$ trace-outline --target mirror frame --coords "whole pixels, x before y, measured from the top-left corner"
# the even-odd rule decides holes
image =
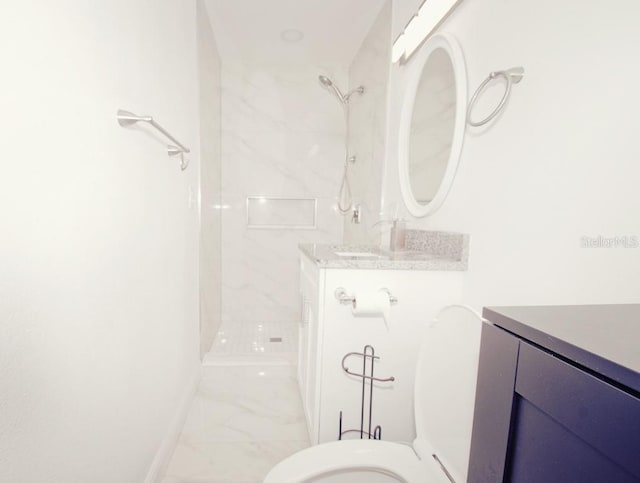
[[[429,38],[413,56],[405,66],[407,70],[407,78],[405,94],[400,117],[398,155],[399,178],[402,195],[406,208],[414,217],[424,217],[432,214],[439,209],[444,202],[452,186],[459,163],[465,133],[467,101],[467,82],[466,69],[462,50],[456,39],[449,34],[439,33]],[[456,97],[455,119],[451,149],[445,172],[441,182],[431,202],[424,204],[418,203],[411,187],[409,162],[409,152],[411,129],[415,100],[424,68],[431,54],[439,48],[444,50],[449,56],[453,67]]]

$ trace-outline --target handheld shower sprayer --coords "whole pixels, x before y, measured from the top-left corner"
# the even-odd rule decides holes
[[[318,76],[320,82],[325,86],[328,87],[332,87],[333,85],[333,83],[327,76],[321,75]]]
[[[364,86],[359,86],[346,94],[343,94],[338,87],[334,84],[332,80],[326,76],[320,74],[318,77],[321,84],[335,94],[339,101],[344,105],[345,105],[349,102],[349,98],[355,93],[364,94]]]
[[[349,99],[354,93],[363,94],[365,90],[363,86],[359,86],[350,91],[346,94],[343,94],[330,78],[324,75],[319,75],[318,79],[323,86],[335,95],[344,108],[346,133],[345,136],[345,159],[344,170],[341,184],[338,195],[338,210],[344,215],[353,211],[353,215],[352,222],[359,223],[359,210],[357,206],[354,210],[351,190],[348,175],[349,164],[355,162],[355,156],[350,156],[349,149]]]

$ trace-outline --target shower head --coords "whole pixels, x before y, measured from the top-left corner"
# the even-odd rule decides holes
[[[356,93],[356,92],[360,94],[364,93],[364,87],[360,86],[354,89],[345,95],[340,91],[338,87],[334,84],[332,80],[326,76],[322,75],[319,75],[318,78],[321,84],[328,89],[332,91],[343,105],[347,104],[352,94]]]
[[[321,84],[332,92],[335,93],[334,94],[342,104],[346,104],[346,98],[335,84],[328,77],[323,75],[319,75],[318,78]]]
[[[324,86],[329,87],[333,86],[333,82],[327,77],[323,75],[319,75],[318,77],[320,81]]]

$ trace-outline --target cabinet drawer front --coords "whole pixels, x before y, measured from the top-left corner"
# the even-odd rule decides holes
[[[567,430],[635,477],[640,478],[640,399],[534,347],[523,342],[519,350],[516,384],[516,392]]]

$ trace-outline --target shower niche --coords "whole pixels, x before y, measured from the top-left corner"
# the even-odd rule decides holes
[[[313,198],[306,199],[298,198],[279,198],[260,196],[247,197],[246,216],[247,228],[276,229],[315,229],[317,217],[317,199]]]

